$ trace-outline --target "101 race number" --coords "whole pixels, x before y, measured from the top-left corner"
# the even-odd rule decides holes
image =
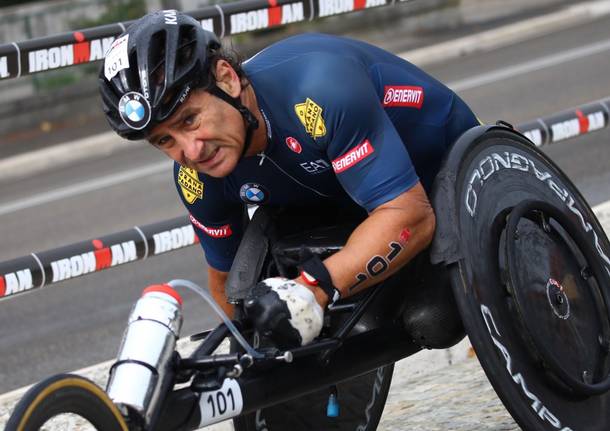
[[[210,425],[236,416],[240,414],[243,408],[243,400],[241,390],[236,380],[226,378],[220,390],[205,392],[201,394],[199,403],[201,415],[201,420],[200,427]]]

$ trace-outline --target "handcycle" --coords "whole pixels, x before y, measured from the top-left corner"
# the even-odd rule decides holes
[[[201,342],[193,353],[184,359],[173,350],[178,324],[170,306],[165,307],[165,343],[147,343],[126,331],[119,359],[111,371],[107,392],[80,376],[55,375],[32,387],[15,407],[6,430],[35,430],[56,414],[70,412],[83,416],[99,430],[189,430],[233,418],[236,431],[273,430],[375,430],[379,422],[391,382],[394,362],[426,348],[448,348],[468,335],[483,368],[500,399],[518,424],[525,430],[608,430],[610,423],[605,407],[610,400],[610,258],[610,243],[586,201],[556,165],[505,122],[469,130],[453,145],[436,179],[431,199],[438,220],[435,238],[429,249],[388,280],[351,298],[340,301],[329,310],[321,336],[308,345],[286,350],[275,347],[253,330],[240,306],[254,285],[262,278],[278,275],[293,277],[303,253],[314,253],[323,258],[339,250],[358,220],[345,224],[308,226],[309,220],[297,220],[284,213],[261,207],[250,221],[229,276],[226,293],[237,309],[234,321],[225,320],[218,327],[192,337]],[[213,353],[226,338],[231,340],[230,353]],[[170,285],[199,289],[186,281],[173,281]],[[153,300],[168,292],[163,288],[152,291]],[[145,371],[146,376],[138,381],[134,376]],[[144,310],[138,321],[149,320]]]

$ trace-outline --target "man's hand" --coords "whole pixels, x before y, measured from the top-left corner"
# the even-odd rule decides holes
[[[305,345],[319,335],[323,324],[323,310],[316,300],[311,290],[305,286],[293,280],[278,277],[267,279],[257,284],[250,296],[245,302],[245,310],[259,332],[263,335],[270,338],[281,348],[288,348]]]

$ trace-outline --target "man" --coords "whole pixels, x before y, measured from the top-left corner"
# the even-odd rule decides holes
[[[267,279],[245,305],[259,329],[285,344],[306,344],[320,333],[324,309],[333,302],[375,285],[397,271],[431,243],[436,221],[427,196],[444,155],[458,135],[479,123],[471,111],[452,91],[408,62],[380,49],[355,40],[316,34],[295,36],[267,48],[242,65],[224,51],[214,34],[203,30],[194,19],[175,11],[160,11],[137,20],[110,48],[100,75],[100,89],[108,121],[119,134],[128,139],[146,139],[174,160],[176,184],[207,257],[211,293],[228,314],[233,312],[224,295],[225,282],[243,230],[241,223],[244,204],[308,207],[331,205],[349,210],[359,206],[369,214],[354,231],[343,249],[322,262],[315,257],[303,263],[301,275],[294,280]]]

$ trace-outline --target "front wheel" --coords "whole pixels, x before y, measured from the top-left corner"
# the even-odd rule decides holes
[[[79,428],[88,421],[97,431],[128,431],[128,427],[118,409],[108,397],[104,391],[88,379],[76,375],[66,374],[61,374],[47,378],[33,386],[16,405],[6,426],[5,431],[33,431],[38,430],[48,422],[62,420],[61,428],[67,430]]]

